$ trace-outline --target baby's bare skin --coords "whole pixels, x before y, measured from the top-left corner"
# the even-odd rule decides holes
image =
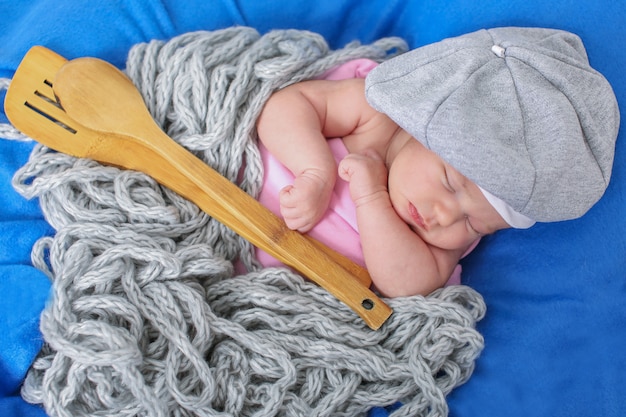
[[[385,115],[374,110],[365,99],[363,79],[338,81],[310,81],[294,84],[273,95],[268,101],[257,124],[260,139],[270,152],[295,175],[294,183],[280,191],[281,214],[291,229],[307,232],[320,220],[327,208],[337,175],[349,183],[351,196],[356,206],[357,221],[365,262],[374,284],[380,293],[390,297],[429,293],[445,284],[463,253],[481,236],[509,226],[483,196],[477,186],[418,142]],[[350,153],[337,167],[325,140],[340,136]]]

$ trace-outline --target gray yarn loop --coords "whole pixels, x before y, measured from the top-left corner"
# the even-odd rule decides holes
[[[41,315],[41,329],[46,343],[28,374],[21,393],[28,402],[43,404],[50,416],[360,416],[370,408],[400,401],[404,404],[393,416],[445,416],[448,412],[445,396],[469,378],[484,341],[474,327],[486,311],[481,296],[466,286],[442,288],[430,296],[387,300],[395,313],[379,331],[369,330],[357,315],[324,290],[286,269],[259,269],[250,244],[188,202],[141,173],[125,171],[57,153],[37,144],[28,162],[14,176],[14,187],[27,198],[38,198],[45,216],[57,234],[39,240],[33,249],[33,263],[53,280],[51,300]],[[331,51],[321,36],[294,30],[274,31],[262,36],[250,28],[238,27],[218,31],[188,33],[166,42],[156,41],[134,46],[129,54],[126,71],[143,95],[151,113],[166,132],[251,195],[257,195],[263,172],[255,142],[255,121],[270,93],[291,83],[319,76],[334,66],[359,57],[381,61],[407,49],[403,41],[390,37],[365,46],[356,43]],[[239,258],[252,273],[235,276],[233,262]]]

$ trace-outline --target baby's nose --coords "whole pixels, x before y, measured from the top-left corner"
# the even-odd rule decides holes
[[[435,215],[435,219],[439,226],[444,227],[450,226],[465,217],[457,202],[450,200],[443,200],[437,204],[434,208]]]

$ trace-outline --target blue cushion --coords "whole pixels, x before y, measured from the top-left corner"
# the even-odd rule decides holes
[[[487,238],[464,262],[464,282],[478,290],[485,298],[488,309],[486,318],[478,324],[487,344],[471,379],[448,397],[452,416],[546,416],[597,415],[615,417],[626,416],[626,309],[623,304],[626,299],[626,141],[622,127],[618,141],[613,179],[605,196],[584,218],[570,222],[538,225],[526,231],[508,230]],[[552,27],[579,33],[585,43],[591,63],[610,80],[620,103],[626,103],[624,32],[626,25],[626,3],[606,0],[489,0],[477,2],[458,0],[319,0],[312,4],[285,0],[264,1],[250,0],[126,1],[92,0],[87,7],[77,7],[74,2],[35,0],[0,4],[0,77],[10,77],[26,51],[34,44],[42,44],[69,58],[88,55],[101,57],[121,67],[132,44],[153,39],[167,39],[181,33],[202,29],[211,30],[236,24],[252,26],[263,32],[276,28],[308,29],[323,34],[334,48],[356,39],[366,43],[385,36],[402,36],[414,47],[483,28],[510,25]],[[30,265],[29,252],[35,239],[52,232],[43,220],[36,201],[28,202],[14,192],[10,184],[13,173],[24,163],[32,144],[0,140],[0,190],[3,200],[0,210],[0,389],[0,414],[15,416],[42,416],[44,411],[19,399],[19,386],[42,341],[36,325],[48,294],[50,284],[45,277]],[[387,415],[382,408],[376,415]]]

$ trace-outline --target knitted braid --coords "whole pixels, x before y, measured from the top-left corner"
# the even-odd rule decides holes
[[[33,263],[53,280],[51,301],[41,315],[41,328],[46,344],[28,374],[22,390],[25,400],[42,404],[51,416],[352,416],[363,415],[369,408],[403,401],[395,416],[447,416],[446,394],[469,378],[484,342],[474,326],[486,311],[481,296],[466,286],[448,287],[427,296],[386,300],[395,312],[379,331],[370,331],[356,314],[324,290],[286,269],[259,269],[250,244],[188,202],[141,173],[103,166],[93,161],[69,157],[36,144],[28,162],[14,175],[14,187],[27,198],[38,197],[46,219],[57,230],[55,236],[41,239],[33,249]],[[137,45],[130,51],[126,71],[143,95],[154,118],[169,135],[253,196],[258,193],[263,172],[255,142],[255,121],[270,93],[291,83],[320,76],[330,68],[358,57],[381,61],[407,48],[403,41],[390,37],[365,46],[355,43],[332,52],[320,36],[306,31],[278,30],[261,36],[252,28],[238,27],[211,32],[191,32],[166,42],[158,41]],[[239,259],[253,272],[234,277],[232,261]]]

